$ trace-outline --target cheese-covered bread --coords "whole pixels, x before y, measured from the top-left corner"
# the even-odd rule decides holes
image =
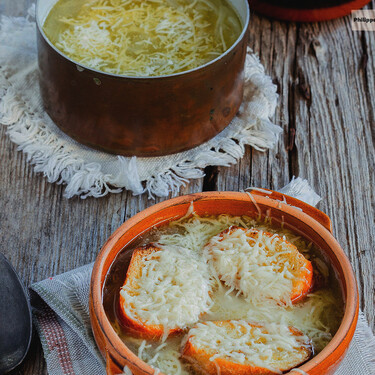
[[[196,373],[207,375],[261,375],[278,374],[296,367],[309,359],[312,354],[312,347],[308,338],[295,328],[273,323],[269,324],[251,323],[239,320],[219,321],[199,323],[191,329],[185,339],[181,354],[182,358],[190,363]]]
[[[119,314],[121,322],[132,335],[152,340],[164,339],[170,334],[182,332],[187,326],[196,323],[202,314],[208,311],[211,303],[211,282],[208,275],[207,265],[183,249],[174,246],[164,247],[158,245],[150,244],[134,250],[124,284],[120,290],[119,309]]]
[[[305,296],[311,288],[313,279],[313,271],[311,263],[301,254],[295,246],[284,238],[274,234],[255,229],[247,229],[240,227],[233,226],[211,238],[204,249],[204,253],[209,263],[219,277],[227,286],[239,290],[246,298],[256,302],[271,299],[281,303],[289,304],[297,302]]]

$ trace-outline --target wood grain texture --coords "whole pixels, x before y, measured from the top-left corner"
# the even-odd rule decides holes
[[[206,190],[240,190],[250,186],[278,189],[288,182],[293,175],[307,178],[323,199],[319,207],[332,218],[335,235],[350,258],[358,279],[362,306],[371,326],[375,329],[375,195],[375,56],[375,32],[352,32],[349,17],[329,22],[309,24],[299,24],[274,21],[252,14],[250,46],[259,56],[266,69],[278,87],[279,103],[274,119],[285,130],[275,149],[262,153],[248,148],[244,157],[239,163],[227,168],[206,168],[206,178],[194,181],[181,190],[181,194]],[[25,158],[8,139],[5,127],[0,127],[0,238],[1,250],[13,264],[26,284],[31,283],[93,261],[104,242],[117,227],[134,214],[156,202],[144,196],[134,197],[129,193],[114,194],[98,199],[63,199],[63,186],[49,184],[41,174],[35,174]],[[11,374],[47,374],[38,337],[34,337],[31,349],[24,364]],[[1,0],[0,13],[15,16],[24,15],[32,0]],[[367,8],[375,9],[373,1]]]

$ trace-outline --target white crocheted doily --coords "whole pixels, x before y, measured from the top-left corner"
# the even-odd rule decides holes
[[[78,143],[60,131],[44,111],[39,92],[35,24],[33,16],[34,9],[30,9],[28,18],[11,18],[2,16],[0,20],[0,124],[7,126],[7,132],[11,141],[17,144],[19,149],[26,154],[29,162],[35,165],[35,171],[43,173],[49,181],[65,184],[65,197],[78,195],[84,198],[89,196],[100,197],[110,192],[119,192],[126,188],[136,194],[147,192],[151,196],[167,196],[171,192],[176,195],[182,185],[190,179],[199,178],[204,175],[203,170],[206,166],[227,166],[237,162],[244,154],[245,145],[249,145],[258,150],[263,151],[274,146],[282,129],[268,120],[274,113],[277,100],[276,87],[265,73],[259,60],[249,49],[246,60],[244,100],[239,113],[229,126],[213,139],[191,150],[163,157],[143,158],[117,156],[91,149]]]

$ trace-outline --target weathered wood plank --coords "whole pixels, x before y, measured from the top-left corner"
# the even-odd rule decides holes
[[[254,150],[247,149],[245,156],[238,164],[228,168],[219,168],[217,190],[240,190],[250,186],[254,186],[275,189],[280,188],[289,182],[289,167],[288,162],[289,158],[288,143],[289,120],[290,116],[287,98],[293,66],[296,28],[295,24],[289,24],[270,20],[253,15],[250,31],[250,46],[258,55],[266,70],[278,87],[279,103],[273,121],[283,127],[283,131],[276,148],[265,153]]]
[[[365,68],[363,64],[363,34],[359,32],[352,32],[348,16],[347,18],[325,23],[306,25],[301,25],[298,37],[296,53],[296,73],[295,97],[296,129],[297,168],[300,176],[308,178],[324,198],[321,207],[332,218],[335,235],[347,253],[354,267],[358,279],[361,296],[361,306],[366,312],[370,325],[374,327],[374,273],[375,265],[374,256],[375,241],[373,204],[375,200],[373,190],[369,188],[374,183],[374,147],[371,129],[374,129],[374,102],[368,101],[368,94],[373,98],[375,86],[366,84],[370,72],[372,80],[375,66],[373,56],[369,57]],[[304,81],[312,98],[306,99],[300,87]],[[373,42],[373,36],[366,35]]]

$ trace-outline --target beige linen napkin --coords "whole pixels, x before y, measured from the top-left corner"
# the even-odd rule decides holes
[[[40,337],[49,375],[105,375],[105,368],[104,361],[97,348],[91,331],[88,308],[89,288],[91,274],[93,263],[32,285],[32,301],[34,322]],[[375,375],[375,338],[365,319],[363,312],[360,312],[357,328],[352,342],[349,351],[335,375]]]

